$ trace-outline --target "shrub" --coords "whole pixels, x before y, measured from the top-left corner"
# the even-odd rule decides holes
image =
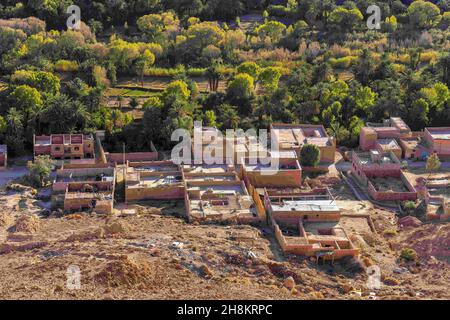
[[[332,67],[336,69],[347,69],[351,66],[358,60],[358,57],[352,56],[345,56],[347,57],[337,58],[330,58],[329,61]]]
[[[397,73],[402,73],[406,71],[406,66],[401,64],[392,64],[392,67],[396,74]]]
[[[309,167],[313,167],[317,165],[319,163],[320,159],[320,150],[316,145],[306,144],[302,147],[300,157],[301,165]]]
[[[403,203],[403,207],[406,211],[410,212],[416,209],[416,205],[414,201],[406,201]]]
[[[330,47],[329,52],[336,58],[341,58],[352,55],[351,54],[351,50],[348,48],[343,47],[337,44],[334,44],[334,45]]]
[[[413,261],[417,260],[417,253],[414,249],[410,248],[404,248],[401,250],[400,257],[401,258],[407,261]]]
[[[44,186],[45,180],[49,178],[52,169],[53,163],[49,156],[37,156],[34,162],[28,162],[29,176],[30,182],[35,186],[40,187]]]
[[[270,5],[267,10],[270,16],[279,17],[288,17],[290,13],[290,11],[287,7],[280,5]]]
[[[389,237],[396,236],[398,234],[397,230],[393,229],[386,229],[383,231],[383,235]]]
[[[78,63],[75,61],[64,60],[60,60],[56,62],[54,66],[55,71],[64,72],[74,72],[78,70]]]
[[[421,55],[420,60],[422,63],[426,63],[431,64],[438,60],[438,53],[435,51],[426,51],[428,52],[423,52]]]
[[[207,69],[205,68],[191,68],[186,71],[187,75],[193,77],[200,77],[205,76]]]

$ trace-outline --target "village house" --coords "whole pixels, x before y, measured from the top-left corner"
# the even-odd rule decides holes
[[[125,199],[126,203],[139,201],[152,200],[162,200],[183,199],[185,190],[180,169],[180,167],[171,161],[152,161],[150,162],[145,161],[141,162],[128,162],[126,169],[125,180]]]
[[[185,185],[186,189],[185,198],[186,214],[189,221],[204,221],[244,223],[259,224],[265,222],[265,216],[260,214],[257,209],[255,204],[244,183],[236,175],[228,174],[205,174],[202,179],[196,174],[185,174]]]
[[[194,129],[194,135],[192,141],[192,153],[193,159],[196,164],[202,163],[211,164],[215,163],[220,164],[240,164],[241,158],[256,158],[261,155],[267,156],[267,151],[265,147],[260,145],[256,137],[236,136],[229,137],[221,133],[217,128],[209,127],[199,127]]]
[[[353,176],[356,177],[360,184],[366,187],[369,195],[376,201],[396,201],[417,200],[417,191],[402,171],[400,162],[393,152],[386,153],[382,153],[377,150],[371,150],[370,152],[352,153],[352,164],[351,171]]]
[[[285,151],[294,150],[299,157],[301,149],[305,144],[312,144],[317,146],[320,150],[320,161],[324,163],[334,163],[335,160],[336,144],[335,138],[329,137],[323,125],[297,124],[288,124],[276,123],[271,125],[271,130],[272,140],[275,145],[275,150]]]
[[[279,158],[275,161],[273,161],[274,157],[273,156],[263,161],[260,159],[241,159],[241,174],[247,185],[250,184],[256,188],[268,187],[269,188],[294,188],[301,187],[302,183],[302,169],[296,157],[294,159],[286,158]],[[269,162],[272,159],[272,163]]]
[[[424,135],[424,139],[426,142],[429,149],[429,154],[436,153],[440,158],[445,160],[450,159],[450,127],[435,127],[431,128],[425,128]]]
[[[434,178],[430,178],[426,179],[421,177],[422,178],[417,179],[417,185],[415,186],[420,198],[424,200],[427,205],[427,212],[426,216],[428,220],[446,220],[450,219],[450,175],[444,175]]]
[[[54,207],[62,207],[65,211],[69,212],[89,210],[101,214],[109,214],[113,212],[114,195],[115,185],[115,169],[105,164],[67,164],[56,171],[56,177],[53,183],[53,187],[52,202]]]
[[[33,136],[34,146],[34,156],[43,155],[48,155],[53,159],[77,159],[94,158],[94,139],[93,135],[75,134],[54,134],[47,136]]]
[[[331,260],[339,259],[345,257],[356,257],[359,252],[347,235],[344,229],[339,225],[340,217],[340,209],[327,189],[321,190],[314,190],[304,193],[276,195],[265,192],[264,203],[268,217],[269,224],[274,230],[275,236],[283,252],[286,253],[315,257],[316,259]]]

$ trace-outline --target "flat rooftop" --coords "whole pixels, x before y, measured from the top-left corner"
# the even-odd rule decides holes
[[[256,172],[266,171],[281,170],[301,170],[301,168],[299,164],[296,160],[284,161],[279,161],[276,167],[275,166],[274,168],[272,163],[262,163],[259,161],[249,161],[247,158],[245,161],[245,168],[247,171]]]
[[[372,159],[371,153],[369,152],[358,152],[356,153],[362,165],[377,164],[393,164],[398,162],[394,161],[389,153],[387,153],[380,155],[380,160],[374,162]]]
[[[283,200],[282,203],[274,202],[271,203],[272,210],[276,212],[287,211],[297,212],[300,211],[315,211],[319,212],[324,211],[330,212],[329,211],[341,212],[339,208],[336,204],[334,200]]]
[[[299,146],[306,144],[314,144],[320,146],[327,146],[331,145],[330,139],[326,132],[325,128],[321,125],[295,124],[273,124],[272,127],[271,133],[276,135],[278,138],[278,142],[281,148],[289,147],[289,144],[294,147]]]
[[[246,195],[246,193],[244,189],[243,189],[241,185],[209,185],[207,186],[189,186],[187,191],[201,190],[199,191],[203,194],[209,194],[213,195],[217,194],[226,195]]]
[[[450,140],[450,127],[442,127],[440,128],[426,128],[433,138],[433,139],[438,140]]]
[[[400,149],[400,147],[396,140],[394,139],[380,139],[376,141],[381,145],[381,147],[384,149]]]
[[[230,166],[225,164],[222,165],[218,164],[206,165],[208,164],[204,164],[200,165],[184,165],[182,166],[182,170],[187,173],[222,173],[229,172],[233,170],[234,170],[234,166]]]
[[[419,138],[409,138],[405,139],[401,139],[401,140],[406,147],[410,149],[414,149],[418,147],[421,142],[421,139]]]
[[[185,179],[189,184],[189,182],[206,181],[212,182],[219,181],[239,181],[237,177],[234,175],[219,174],[213,175],[191,175],[187,174],[185,175]]]
[[[139,183],[137,184],[132,185],[127,184],[126,188],[137,188],[141,187],[154,188],[166,185],[180,184],[183,182],[182,181],[181,177],[173,176],[162,176],[164,177],[156,176],[143,176],[145,177],[140,177]]]

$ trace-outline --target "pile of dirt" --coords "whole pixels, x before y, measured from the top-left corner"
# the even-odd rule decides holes
[[[12,224],[14,220],[13,216],[11,214],[3,212],[1,212],[0,215],[0,227],[6,227]]]
[[[92,240],[104,238],[105,234],[105,232],[103,228],[95,228],[93,229],[89,229],[78,233],[74,233],[69,236],[65,239],[65,242],[84,242]]]
[[[41,222],[38,216],[33,214],[34,215],[22,215],[22,216],[18,218],[14,227],[14,232],[30,233],[34,233],[38,231],[39,230],[41,226]]]
[[[100,283],[107,286],[114,287],[126,286],[133,287],[138,285],[144,288],[150,286],[154,278],[154,267],[148,260],[146,257],[132,257],[128,255],[124,255],[108,263],[103,270],[96,275],[96,280]]]
[[[398,223],[400,226],[407,227],[418,227],[422,225],[422,223],[418,218],[411,216],[406,216],[400,219],[399,219]]]
[[[124,221],[116,219],[115,220],[111,220],[107,221],[103,229],[104,229],[105,234],[109,235],[120,234],[125,234],[130,231],[131,228],[129,224]]]

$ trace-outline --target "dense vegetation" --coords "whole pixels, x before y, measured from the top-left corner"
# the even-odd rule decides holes
[[[112,148],[120,148],[125,141],[129,150],[149,149],[150,140],[163,149],[169,146],[171,132],[178,127],[192,129],[194,120],[201,120],[206,125],[222,128],[266,128],[273,122],[323,123],[340,145],[354,146],[364,121],[378,122],[389,116],[402,116],[414,131],[429,126],[450,125],[450,1],[376,1],[290,0],[286,1],[254,0],[101,0],[93,1],[71,0],[7,0],[0,3],[0,142],[7,143],[12,154],[20,155],[30,148],[33,134],[105,130]],[[129,105],[145,110],[141,121],[134,121],[132,114],[107,106],[108,92],[127,78],[134,78],[135,93]],[[81,6],[82,21],[80,30],[66,30],[67,7],[72,4]],[[381,30],[368,30],[366,23],[368,6],[376,2],[382,10]],[[167,77],[171,80],[158,92],[149,92],[144,87],[148,80]],[[205,79],[209,89],[199,90],[197,79]],[[145,102],[139,102],[136,97],[147,92]]]

